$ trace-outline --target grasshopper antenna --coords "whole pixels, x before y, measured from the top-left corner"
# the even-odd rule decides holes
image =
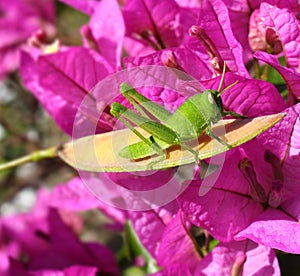
[[[238,81],[236,81],[233,83],[229,85],[222,90],[221,89],[223,85],[225,76],[226,68],[226,63],[224,60],[224,63],[221,79],[219,86],[217,91],[219,91],[218,95],[216,96],[219,97],[225,92],[238,83]]]
[[[239,82],[237,81],[235,81],[235,82],[229,85],[220,92],[219,91],[218,97],[219,97],[225,92],[234,86]]]
[[[218,91],[221,93],[222,92],[220,92],[224,82],[224,80],[226,69],[226,63],[224,60],[224,64],[222,73],[221,80],[219,84],[219,86],[217,90]]]

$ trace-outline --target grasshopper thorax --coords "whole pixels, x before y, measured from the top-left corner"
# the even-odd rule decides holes
[[[204,97],[203,101],[206,102],[206,108],[204,109],[207,114],[208,117],[207,118],[211,123],[215,123],[219,121],[220,120],[222,115],[223,115],[223,111],[224,109],[222,100],[220,96],[220,93],[216,90],[209,89],[209,90],[204,91],[204,93],[202,94]]]

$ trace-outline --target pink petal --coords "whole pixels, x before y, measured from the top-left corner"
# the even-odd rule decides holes
[[[75,211],[82,211],[91,209],[96,208],[100,209],[103,213],[109,217],[116,223],[117,223],[116,227],[120,228],[125,222],[127,218],[127,212],[113,207],[112,207],[98,199],[84,182],[81,178],[74,178],[65,184],[58,185],[51,191],[50,196],[49,204],[50,206],[66,210]]]
[[[68,226],[64,224],[60,217],[55,209],[51,209],[48,217],[49,221],[51,242],[52,246],[41,254],[30,259],[29,268],[35,270],[40,270],[45,268],[58,269],[63,269],[66,267],[74,265],[83,265],[94,266],[98,268],[100,272],[106,273],[110,273],[113,275],[117,275],[117,270],[114,256],[110,250],[98,244],[87,244],[81,243],[77,237]]]
[[[230,20],[227,7],[221,0],[215,0],[211,1],[205,0],[201,2],[201,7],[198,24],[202,27],[207,34],[214,43],[220,55],[226,63],[230,71],[235,72],[245,77],[249,77],[249,74],[246,69],[244,65],[243,54],[243,50],[240,44],[236,39],[232,33]]]
[[[131,37],[125,37],[124,40],[124,45],[123,45],[125,50],[128,54],[128,56],[136,57],[140,56],[140,57],[148,55],[152,53],[153,53],[153,48],[146,42],[148,41],[141,40],[137,38]]]
[[[299,221],[295,221],[292,217],[290,217],[280,210],[274,209],[269,208],[254,220],[250,225],[235,236],[235,240],[250,239],[256,242],[265,246],[284,251],[289,253],[298,254],[300,253],[300,226]]]
[[[30,272],[30,276],[61,276],[84,275],[96,275],[98,270],[97,267],[89,266],[74,265],[67,268],[60,270],[51,269],[35,270],[28,271],[29,274]]]
[[[298,197],[297,195],[292,198],[290,198],[282,203],[280,207],[284,210],[284,212],[291,217],[293,217],[295,220],[300,221],[300,209],[299,196]],[[299,192],[298,191],[295,191],[296,194],[296,192],[299,194]]]
[[[80,104],[84,96],[89,93],[89,92],[98,81],[105,77],[111,72],[113,71],[105,59],[95,53],[94,51],[86,49],[82,47],[73,47],[65,51],[47,55],[41,55],[37,61],[39,82],[41,86],[53,91],[70,101]]]
[[[238,167],[243,157],[237,148],[228,152],[225,160],[221,167],[221,171],[214,176],[214,174],[202,181],[198,180],[192,181],[188,187],[178,198],[179,205],[188,221],[195,225],[206,229],[210,232],[212,236],[221,241],[226,242],[231,241],[234,235],[250,224],[263,210],[264,206],[253,199],[248,183]],[[267,195],[271,187],[272,172],[270,166],[264,160],[264,151],[260,144],[255,141],[244,144],[242,148],[246,152],[249,159],[253,164],[258,182]]]
[[[112,69],[107,62],[93,51],[85,48],[78,47],[74,47],[62,52],[49,55],[37,55],[37,62],[30,53],[24,52],[22,54],[21,76],[25,85],[38,99],[44,107],[56,121],[59,126],[66,132],[71,135],[73,131],[73,126],[76,115],[83,99],[88,99],[91,106],[94,105],[94,109],[81,106],[82,112],[78,114],[83,117],[80,123],[89,124],[92,120],[94,129],[99,119],[98,113],[96,109],[96,103],[92,101],[91,97],[86,97],[90,90],[99,80],[107,75]],[[105,123],[101,126],[107,130]]]
[[[299,118],[300,108],[300,104],[296,104],[298,105],[293,106],[286,110],[287,114],[283,119],[272,128],[268,130],[257,138],[263,143],[264,143],[264,147],[270,151],[274,154],[281,160],[282,164],[282,169],[284,180],[284,200],[294,199],[295,197],[299,199],[299,194],[300,192],[299,185],[295,185],[295,183],[299,183],[300,179],[300,156],[299,158],[300,146],[299,140],[300,134],[300,122]]]
[[[250,3],[243,0],[238,0],[236,1],[224,1],[228,9],[230,21],[231,23],[231,28],[234,35],[243,48],[244,59],[244,63],[246,63],[251,60],[253,59],[253,54],[248,42],[249,24],[249,20],[250,10],[249,5]]]
[[[216,248],[205,257],[199,264],[196,271],[195,270],[195,275],[214,275],[218,270],[218,275],[232,275],[233,273],[232,269],[239,255],[244,255],[246,259],[245,263],[241,267],[243,275],[255,275],[259,276],[270,275],[280,275],[280,270],[276,256],[274,251],[261,245],[258,245],[250,241],[245,241],[241,242],[219,243]]]
[[[183,7],[199,8],[200,6],[200,4],[198,0],[176,0],[177,4]]]
[[[131,36],[138,35],[140,38],[149,32],[151,32],[155,40],[153,47],[156,50],[168,47],[174,47],[179,46],[187,35],[187,31],[190,24],[195,22],[195,17],[193,13],[187,13],[183,10],[172,0],[161,1],[159,2],[152,0],[142,0],[136,1],[128,0],[124,7],[124,15],[127,33]]]
[[[178,48],[171,50],[159,51],[152,54],[141,57],[128,57],[124,59],[124,63],[127,68],[131,68],[134,66],[157,65],[164,65],[162,62],[163,55],[168,51],[170,53],[174,56],[176,61],[176,65],[189,75],[193,77],[197,80],[202,80],[207,79],[211,77],[213,73],[211,67],[209,66],[190,50],[186,48]]]
[[[49,229],[46,217],[47,216],[48,194],[43,190],[39,190],[37,197],[37,201],[35,206],[31,213],[27,213],[4,217],[1,220],[1,227],[2,235],[6,238],[7,242],[13,241],[22,252],[26,252],[27,255],[31,257],[38,256],[45,250],[50,246],[47,240],[39,234],[42,233],[48,233]]]
[[[197,252],[196,249],[197,246],[192,238],[191,238],[186,225],[184,224],[181,212],[179,212],[174,219],[169,223],[165,229],[162,237],[160,246],[159,251],[157,257],[157,262],[159,266],[166,267],[170,266],[174,264],[185,264],[192,272],[201,259]]]
[[[177,70],[177,72],[183,75],[183,79],[174,74],[173,70],[165,66],[148,66],[149,64],[159,62],[160,56],[156,54],[153,54],[143,58],[131,59],[127,62],[128,69],[117,73],[111,77],[106,78],[103,82],[99,82],[93,90],[93,94],[97,101],[97,107],[102,104],[105,105],[115,96],[114,100],[126,105],[130,106],[119,93],[120,85],[123,81],[138,89],[138,91],[152,101],[162,105],[171,112],[174,112],[184,100],[186,96],[191,96],[203,90],[203,88],[198,81],[191,79],[191,77],[181,71]],[[134,64],[140,64],[139,66],[131,65],[130,62]]]
[[[262,207],[243,196],[239,196],[229,192],[219,191],[216,189],[212,188],[209,193],[202,197],[198,196],[199,189],[200,187],[194,182],[191,183],[189,188],[183,195],[179,197],[179,203],[181,208],[185,214],[186,219],[196,226],[204,228],[210,232],[212,236],[219,240],[226,242],[232,240],[233,235],[237,233],[246,226],[263,210]]]
[[[258,59],[262,61],[267,63],[276,69],[281,75],[284,79],[289,89],[289,93],[291,93],[294,97],[299,99],[300,97],[300,74],[296,72],[292,68],[288,68],[280,65],[279,61],[276,58],[276,57],[264,52],[256,52],[254,56]]]
[[[176,202],[174,201],[161,208],[140,212],[130,212],[130,219],[132,222],[134,228],[140,239],[142,243],[153,257],[157,255],[159,247],[164,230],[166,226],[171,220],[173,216],[177,213],[178,209]]]
[[[43,29],[51,40],[54,35],[55,31],[53,24],[55,17],[54,3],[51,1],[38,1],[34,0],[32,1],[11,1],[1,5],[0,30],[0,35],[1,39],[0,44],[0,79],[3,79],[7,74],[12,72],[18,68],[20,60],[20,50],[26,43],[27,39],[37,31]]]
[[[89,191],[80,178],[74,178],[65,184],[55,186],[55,188],[51,191],[50,198],[51,198],[50,202],[50,206],[67,210],[78,211],[82,211],[87,210],[98,207],[100,201]]]
[[[297,12],[299,5],[298,0],[269,0],[266,2],[272,5],[281,8],[286,8],[292,11]],[[250,1],[249,2],[249,7],[253,10],[257,8],[259,8],[260,4],[264,1],[260,0],[252,0]]]
[[[100,54],[109,62],[112,67],[117,68],[121,68],[121,61],[122,47],[125,30],[123,19],[118,2],[115,0],[104,0],[99,3],[95,9],[87,28],[89,28],[92,34],[92,39],[96,44],[97,49]],[[86,45],[89,45],[89,41],[87,41]]]
[[[174,174],[176,171],[176,169],[170,169],[166,170],[159,170],[148,176],[144,176],[142,172],[140,177],[137,172],[133,178],[132,173],[106,173],[107,176],[115,183],[122,186],[129,190],[138,191],[147,191],[159,188],[160,187],[169,182],[173,178]]]
[[[68,268],[64,269],[64,274],[67,275],[96,275],[98,271],[97,267],[87,266],[86,266],[75,265]]]
[[[283,111],[286,107],[283,99],[274,86],[268,82],[260,80],[248,79],[239,76],[228,72],[225,76],[223,87],[224,88],[232,84],[236,81],[239,82],[236,84],[222,95],[223,104],[227,110],[236,112],[242,114],[246,116],[253,117],[272,114],[277,113]],[[219,85],[220,81],[220,77],[218,77],[201,83],[207,88],[213,89],[217,89]]]
[[[25,266],[19,260],[15,259],[14,259],[10,256],[6,256],[6,258],[8,259],[4,260],[1,255],[1,266],[0,271],[1,275],[27,275],[27,272]],[[7,263],[6,264],[7,260],[9,264],[9,267],[7,267],[7,271],[4,272],[2,269],[4,264],[5,266]],[[0,254],[2,255],[1,252]]]
[[[53,94],[53,92],[43,88],[39,85],[38,78],[37,70],[35,62],[31,56],[23,51],[21,61],[21,76],[24,84],[35,96],[40,101],[43,106],[56,121],[56,122],[60,128],[71,135],[73,127],[73,122],[77,111],[77,107],[73,104],[64,100],[61,96]]]
[[[275,29],[279,36],[282,43],[284,49],[284,53],[286,57],[288,67],[290,67],[297,71],[299,66],[300,46],[300,35],[299,22],[294,14],[287,10],[278,8],[267,3],[262,3],[260,7],[261,16],[264,18],[263,22],[266,27],[271,27]]]
[[[13,46],[12,46],[7,49],[4,49],[0,51],[0,62],[1,66],[0,67],[0,80],[4,79],[8,73],[12,72],[18,68],[19,64],[19,55],[20,57],[19,47]]]

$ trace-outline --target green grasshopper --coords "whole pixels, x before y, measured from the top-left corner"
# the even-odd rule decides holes
[[[118,153],[121,157],[134,160],[143,158],[158,154],[162,157],[157,160],[152,162],[148,165],[150,169],[153,164],[161,161],[166,158],[165,150],[174,145],[179,145],[184,149],[192,153],[196,163],[199,167],[207,168],[207,164],[198,158],[198,153],[191,148],[186,143],[197,139],[204,130],[208,136],[213,138],[230,149],[231,146],[214,134],[211,129],[212,124],[217,123],[223,116],[230,115],[239,118],[246,118],[236,113],[228,111],[224,111],[221,95],[236,83],[233,84],[220,91],[224,80],[224,69],[218,90],[207,90],[201,93],[192,96],[184,101],[174,113],[172,113],[142,95],[126,83],[122,83],[120,87],[121,94],[127,99],[140,114],[134,112],[129,110],[124,106],[116,102],[112,102],[110,113],[118,119],[141,139],[142,141],[125,147]],[[147,131],[151,135],[148,139],[135,129],[131,123],[132,123]],[[153,120],[145,113],[147,112],[160,121],[158,122]]]

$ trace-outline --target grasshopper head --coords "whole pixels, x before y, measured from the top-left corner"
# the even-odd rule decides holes
[[[221,97],[221,93],[219,91],[215,90],[210,90],[210,92],[212,96],[214,101],[220,109],[221,110],[223,110],[223,103]]]
[[[220,93],[216,90],[208,90],[208,99],[211,104],[216,105],[217,105],[217,108],[220,114],[223,114],[224,108]],[[214,123],[215,123],[221,118],[216,117],[216,120],[211,121]]]

